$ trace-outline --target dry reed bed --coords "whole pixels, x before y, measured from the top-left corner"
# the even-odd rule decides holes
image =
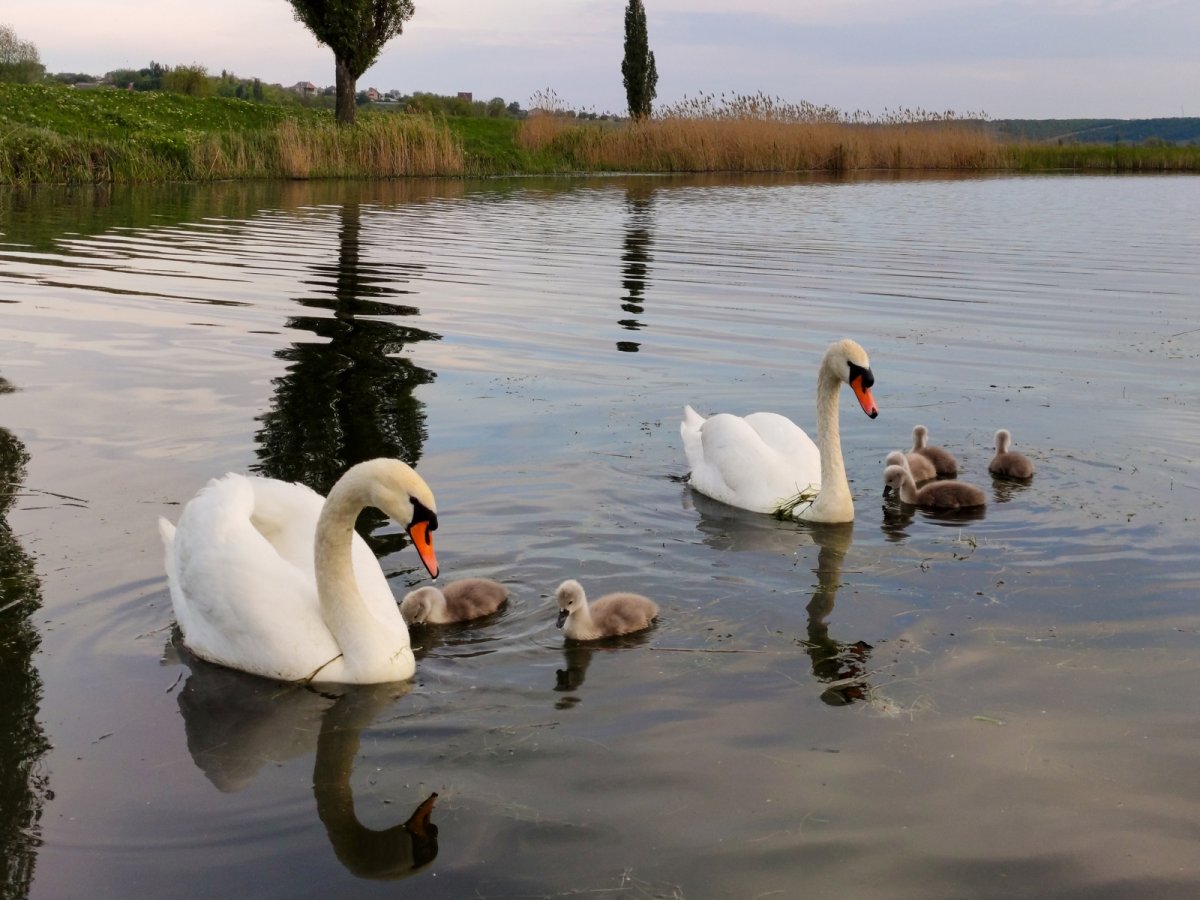
[[[1006,149],[974,122],[938,121],[857,124],[853,122],[820,121],[795,122],[763,117],[667,117],[617,124],[577,124],[562,116],[544,114],[531,117],[522,126],[517,139],[526,150],[556,153],[579,168],[631,171],[849,171],[863,169],[991,169],[1008,167],[1010,160]]]

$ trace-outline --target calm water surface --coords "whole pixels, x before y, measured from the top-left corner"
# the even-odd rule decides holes
[[[1200,477],[1200,178],[1007,177],[843,182],[652,179],[355,185],[250,185],[0,194],[0,895],[7,897],[395,896],[414,897],[1194,897],[1200,894],[1200,548],[1196,539]],[[156,527],[216,473],[253,470],[327,489],[348,464],[383,453],[413,461],[437,493],[444,576],[489,575],[511,586],[508,609],[477,626],[414,631],[419,671],[412,685],[320,692],[259,681],[195,662],[175,643]],[[843,445],[858,512],[854,526],[818,529],[727,509],[689,494],[678,430],[681,409],[784,412],[811,429],[817,364],[826,345],[849,335],[870,351],[881,414],[874,422],[843,402]],[[921,421],[991,496],[985,516],[960,521],[912,513],[881,500],[881,462]],[[612,646],[565,647],[547,595],[568,576],[593,592],[634,588],[658,598],[664,614],[653,632]],[[398,595],[424,580],[414,552],[392,524],[364,521]],[[998,426],[1039,466],[1032,485],[993,483],[985,468]],[[430,828],[413,812],[436,791]]]

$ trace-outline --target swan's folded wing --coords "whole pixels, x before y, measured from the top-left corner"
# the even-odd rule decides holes
[[[692,484],[704,494],[735,506],[760,512],[771,512],[784,500],[810,484],[819,485],[819,452],[807,435],[787,418],[772,413],[756,413],[744,418],[726,414],[713,416],[705,422],[700,432],[703,455],[702,465],[693,469]]]
[[[315,583],[310,574],[283,557],[251,522],[253,491],[245,479],[235,476],[212,482],[183,510],[173,543],[177,576],[171,590],[176,616],[186,642],[200,657],[270,677],[293,681],[307,676],[312,670],[340,653],[320,615]]]

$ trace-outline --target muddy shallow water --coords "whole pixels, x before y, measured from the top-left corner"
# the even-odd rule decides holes
[[[1200,890],[1200,589],[1197,450],[1200,445],[1200,180],[1189,177],[1035,177],[844,180],[647,178],[358,185],[268,184],[0,194],[0,483],[0,647],[1,896],[198,896],[629,897],[1194,897]],[[442,577],[489,576],[510,586],[508,608],[477,625],[413,630],[418,672],[412,684],[321,692],[257,680],[192,660],[175,639],[156,528],[214,474],[252,470],[326,489],[350,463],[384,453],[413,461],[437,494]],[[841,438],[857,507],[853,526],[816,528],[732,510],[690,493],[677,426],[684,402],[707,412],[778,410],[813,430],[816,366],[826,345],[849,335],[870,351],[881,415],[871,422],[844,396]],[[931,516],[882,500],[882,460],[920,421],[990,496],[982,517]],[[651,633],[596,647],[566,645],[547,596],[567,576],[590,590],[640,589],[664,608]],[[364,521],[397,594],[428,580],[399,528]],[[1006,427],[1039,469],[1031,484],[994,482],[985,471],[995,428]]]

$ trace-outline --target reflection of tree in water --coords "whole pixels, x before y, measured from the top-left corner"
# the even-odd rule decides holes
[[[306,755],[315,749],[312,784],[317,813],[334,853],[346,869],[360,878],[399,879],[413,874],[434,860],[438,852],[438,828],[431,820],[437,793],[423,800],[405,821],[379,831],[366,827],[356,815],[351,781],[362,733],[409,691],[408,684],[343,686],[339,696],[300,685],[278,683],[204,662],[190,654],[175,638],[168,646],[191,670],[178,698],[191,757],[208,779],[223,792],[235,792],[249,786],[263,766]]]
[[[271,477],[301,482],[324,494],[353,463],[380,456],[396,457],[416,466],[426,434],[423,406],[413,393],[418,386],[432,382],[435,374],[398,355],[405,346],[420,341],[440,339],[438,335],[396,322],[396,317],[419,315],[417,308],[388,301],[407,292],[392,286],[413,276],[420,267],[366,263],[361,260],[361,209],[356,203],[341,206],[337,262],[313,265],[318,293],[298,301],[305,307],[333,312],[329,315],[296,315],[287,321],[288,328],[314,333],[321,341],[298,342],[276,354],[289,363],[286,374],[276,379],[272,408],[260,418],[258,470]],[[370,540],[377,553],[397,551],[406,543],[402,532]],[[381,520],[378,513],[367,511],[359,527],[366,533]]]
[[[649,251],[652,244],[653,190],[648,183],[635,181],[626,187],[626,201],[627,215],[622,257],[622,284],[623,292],[621,310],[634,316],[644,312],[645,295],[651,257]],[[644,327],[642,322],[634,318],[622,318],[617,323],[626,330],[637,331]],[[641,343],[634,341],[617,341],[617,349],[624,352],[638,352]]]
[[[50,746],[37,720],[42,683],[32,660],[40,642],[30,618],[41,605],[40,587],[32,558],[23,550],[6,517],[23,484],[29,456],[21,441],[6,429],[0,427],[0,897],[27,897],[33,879],[42,806],[51,796],[47,776],[37,765]],[[13,391],[10,383],[0,377],[0,395]]]

